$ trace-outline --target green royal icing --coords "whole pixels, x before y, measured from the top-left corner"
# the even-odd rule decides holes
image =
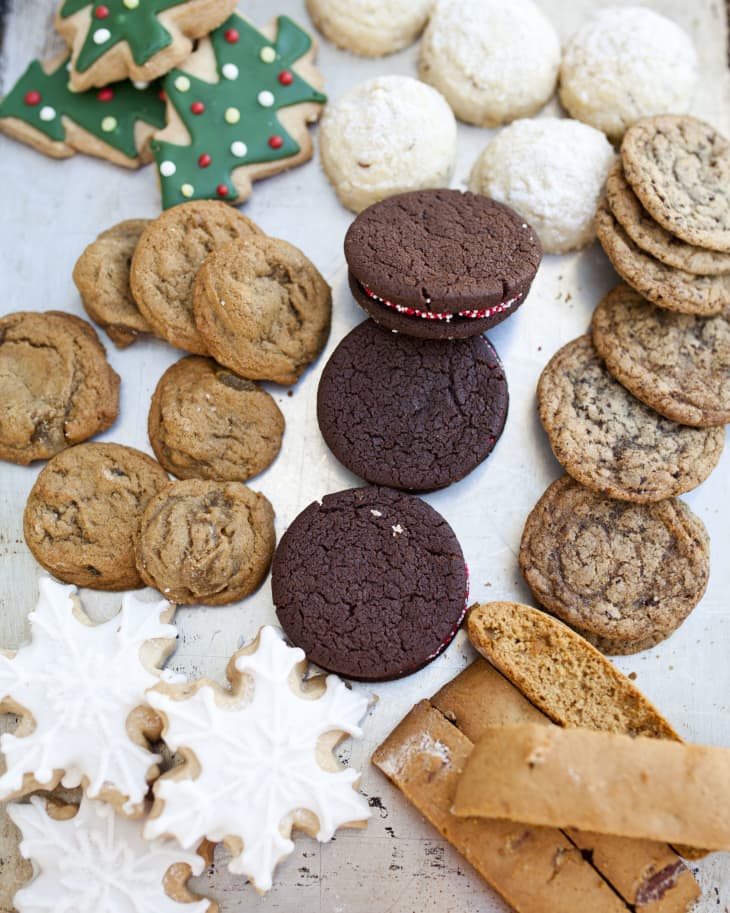
[[[151,145],[159,169],[164,209],[190,199],[235,199],[237,195],[231,173],[242,165],[276,161],[296,155],[301,148],[282,126],[276,114],[277,110],[304,102],[324,103],[327,98],[290,69],[311,47],[311,38],[289,18],[282,16],[277,18],[277,35],[275,45],[241,17],[234,14],[210,35],[216,60],[219,83],[209,83],[177,68],[164,78],[165,92],[189,131],[191,142],[183,145],[154,139]],[[192,106],[201,106],[204,111],[196,115]],[[284,85],[279,78],[282,73],[288,74]],[[276,137],[275,146],[270,145],[271,137]]]
[[[172,7],[181,5],[189,0],[139,0],[134,7],[135,0],[106,0],[102,3],[91,3],[86,0],[65,0],[60,9],[61,18],[67,18],[87,7],[91,7],[91,22],[75,66],[78,72],[86,71],[115,45],[122,41],[127,41],[135,64],[140,66],[171,43],[173,37],[157,18],[158,14]],[[102,18],[97,14],[100,9],[102,13]]]
[[[139,120],[161,129],[166,123],[166,107],[160,96],[159,82],[139,90],[129,81],[118,82],[104,89],[95,89],[79,93],[69,90],[68,57],[52,73],[46,74],[39,61],[33,61],[8,94],[0,103],[0,118],[13,117],[21,120],[41,132],[51,140],[62,142],[66,140],[66,130],[62,120],[63,115],[100,140],[131,159],[138,157],[138,151],[135,141],[135,123]]]

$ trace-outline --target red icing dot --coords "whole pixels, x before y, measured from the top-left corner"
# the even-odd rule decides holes
[[[97,19],[105,19],[109,16],[110,12],[108,7],[104,5],[98,5],[95,10],[95,15]]]
[[[30,106],[35,106],[40,103],[42,98],[40,92],[32,90],[27,92],[24,97],[25,103]]]
[[[209,166],[212,160],[210,155],[208,153],[204,153],[199,156],[198,163],[201,168],[205,168]]]
[[[284,140],[280,135],[272,135],[268,141],[269,146],[274,149],[278,149],[282,147]]]
[[[190,109],[192,113],[198,115],[202,114],[205,110],[205,106],[201,101],[197,101],[192,103]]]
[[[294,78],[292,72],[288,70],[285,70],[279,73],[278,80],[282,85],[287,86],[292,84]]]
[[[228,186],[221,184],[216,189],[217,195],[221,197],[226,197],[229,192]]]
[[[227,42],[233,44],[237,43],[239,40],[239,32],[235,29],[231,28],[226,31],[224,37]]]
[[[107,87],[100,90],[97,95],[98,100],[102,102],[107,102],[111,101],[114,97],[114,91],[110,88]]]
[[[164,90],[160,89],[158,93],[158,98],[159,96],[160,100],[165,101],[167,100],[167,96]]]

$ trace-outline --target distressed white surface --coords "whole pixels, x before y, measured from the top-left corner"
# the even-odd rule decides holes
[[[365,740],[341,747],[365,773],[362,785],[376,812],[366,831],[344,831],[323,848],[308,838],[297,838],[295,852],[278,871],[274,888],[264,899],[218,864],[215,876],[201,876],[201,887],[220,901],[222,913],[413,913],[494,913],[507,908],[367,761],[372,750],[417,700],[434,692],[474,656],[462,633],[445,653],[423,671],[396,683],[354,687],[378,694],[379,701],[364,723]],[[512,397],[505,434],[490,458],[462,482],[426,499],[449,519],[461,541],[470,567],[473,600],[531,598],[517,568],[516,553],[525,516],[559,471],[537,419],[534,390],[541,368],[560,345],[586,331],[593,306],[617,280],[603,253],[595,245],[580,254],[546,258],[524,308],[489,334],[505,364]],[[76,258],[97,233],[120,219],[156,215],[160,200],[151,167],[134,174],[82,156],[58,163],[0,136],[2,288],[0,311],[61,309],[85,316],[70,276]],[[251,482],[275,504],[278,535],[307,504],[324,494],[360,483],[329,454],[316,426],[314,394],[325,360],[345,333],[364,318],[347,291],[341,242],[352,215],[338,204],[315,159],[305,166],[257,184],[244,210],[268,232],[303,248],[333,285],[335,310],[331,337],[325,354],[291,392],[270,386],[288,421],[282,452],[272,467]],[[688,739],[730,747],[730,559],[730,450],[707,482],[685,498],[708,526],[712,541],[712,572],[708,592],[699,607],[670,640],[647,652],[617,661]],[[22,510],[40,466],[24,468],[0,462],[0,646],[13,649],[28,635],[27,614],[36,601],[39,569],[22,539]],[[182,608],[176,620],[182,639],[170,665],[193,676],[205,673],[221,680],[228,656],[263,624],[277,622],[267,582],[254,596],[230,608]],[[701,89],[692,111],[730,134],[730,94],[724,54],[725,21],[721,0],[689,4],[679,0],[647,3],[690,29],[702,59]],[[122,377],[121,417],[100,439],[127,443],[150,452],[145,426],[150,396],[162,372],[182,354],[158,341],[144,341],[122,352],[107,344],[110,360]],[[7,19],[1,83],[6,90],[32,58],[51,51],[52,0],[17,0]],[[363,79],[386,73],[416,74],[416,47],[382,60],[358,59],[323,42],[319,61],[332,99]],[[730,856],[718,854],[697,865],[704,890],[700,913],[730,910]],[[460,125],[457,169],[451,186],[464,188],[471,165],[494,131]],[[589,0],[541,0],[564,42],[596,4]],[[307,24],[303,0],[251,1],[239,4],[258,25],[282,11]],[[118,608],[118,596],[85,591],[83,601],[95,618],[109,617]],[[555,100],[544,113],[558,113]]]

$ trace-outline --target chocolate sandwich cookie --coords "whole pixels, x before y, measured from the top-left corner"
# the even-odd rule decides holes
[[[356,300],[374,320],[389,329],[423,338],[437,339],[462,338],[481,333],[507,318],[524,302],[542,257],[542,247],[533,229],[512,209],[490,198],[454,190],[440,189],[416,191],[392,196],[365,209],[350,226],[344,243],[351,290]]]
[[[290,641],[304,649],[309,659],[329,671],[364,681],[388,680],[411,674],[436,657],[450,643],[463,619],[468,589],[468,576],[461,548],[451,528],[441,515],[420,499],[387,488],[369,487],[340,491],[311,504],[292,523],[277,547],[272,566],[272,594],[278,617]]]
[[[369,319],[354,329],[340,343],[324,369],[318,391],[317,410],[320,429],[330,449],[345,466],[369,482],[409,490],[427,490],[441,488],[464,477],[490,454],[504,427],[508,406],[508,392],[504,371],[493,346],[482,336],[446,341],[424,340],[385,331]]]

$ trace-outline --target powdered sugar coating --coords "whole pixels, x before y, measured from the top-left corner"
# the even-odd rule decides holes
[[[483,126],[495,126],[535,112],[550,98],[555,88],[560,60],[559,39],[551,23],[531,0],[438,0],[423,37],[419,65],[419,76],[442,93],[460,120]]]
[[[425,25],[434,0],[307,0],[307,8],[316,27],[330,40],[339,46],[362,56],[375,57],[392,53],[411,44]]]
[[[324,169],[342,203],[355,212],[389,196],[411,190],[448,186],[454,168],[456,153],[456,123],[451,109],[438,92],[415,79],[403,76],[383,76],[368,80],[356,86],[326,109],[320,129],[320,152]]]
[[[644,7],[621,7],[600,10],[578,30],[567,45],[560,70],[560,99],[572,116],[605,132],[612,141],[618,142],[628,127],[642,117],[667,112],[681,113],[688,110],[698,79],[698,59],[691,38],[674,22]]]
[[[512,207],[532,225],[546,253],[564,253],[584,246],[595,238],[594,216],[608,171],[614,159],[613,149],[602,132],[572,119],[540,118],[518,120],[498,133],[478,158],[471,173],[469,185],[470,190],[493,198]]]

